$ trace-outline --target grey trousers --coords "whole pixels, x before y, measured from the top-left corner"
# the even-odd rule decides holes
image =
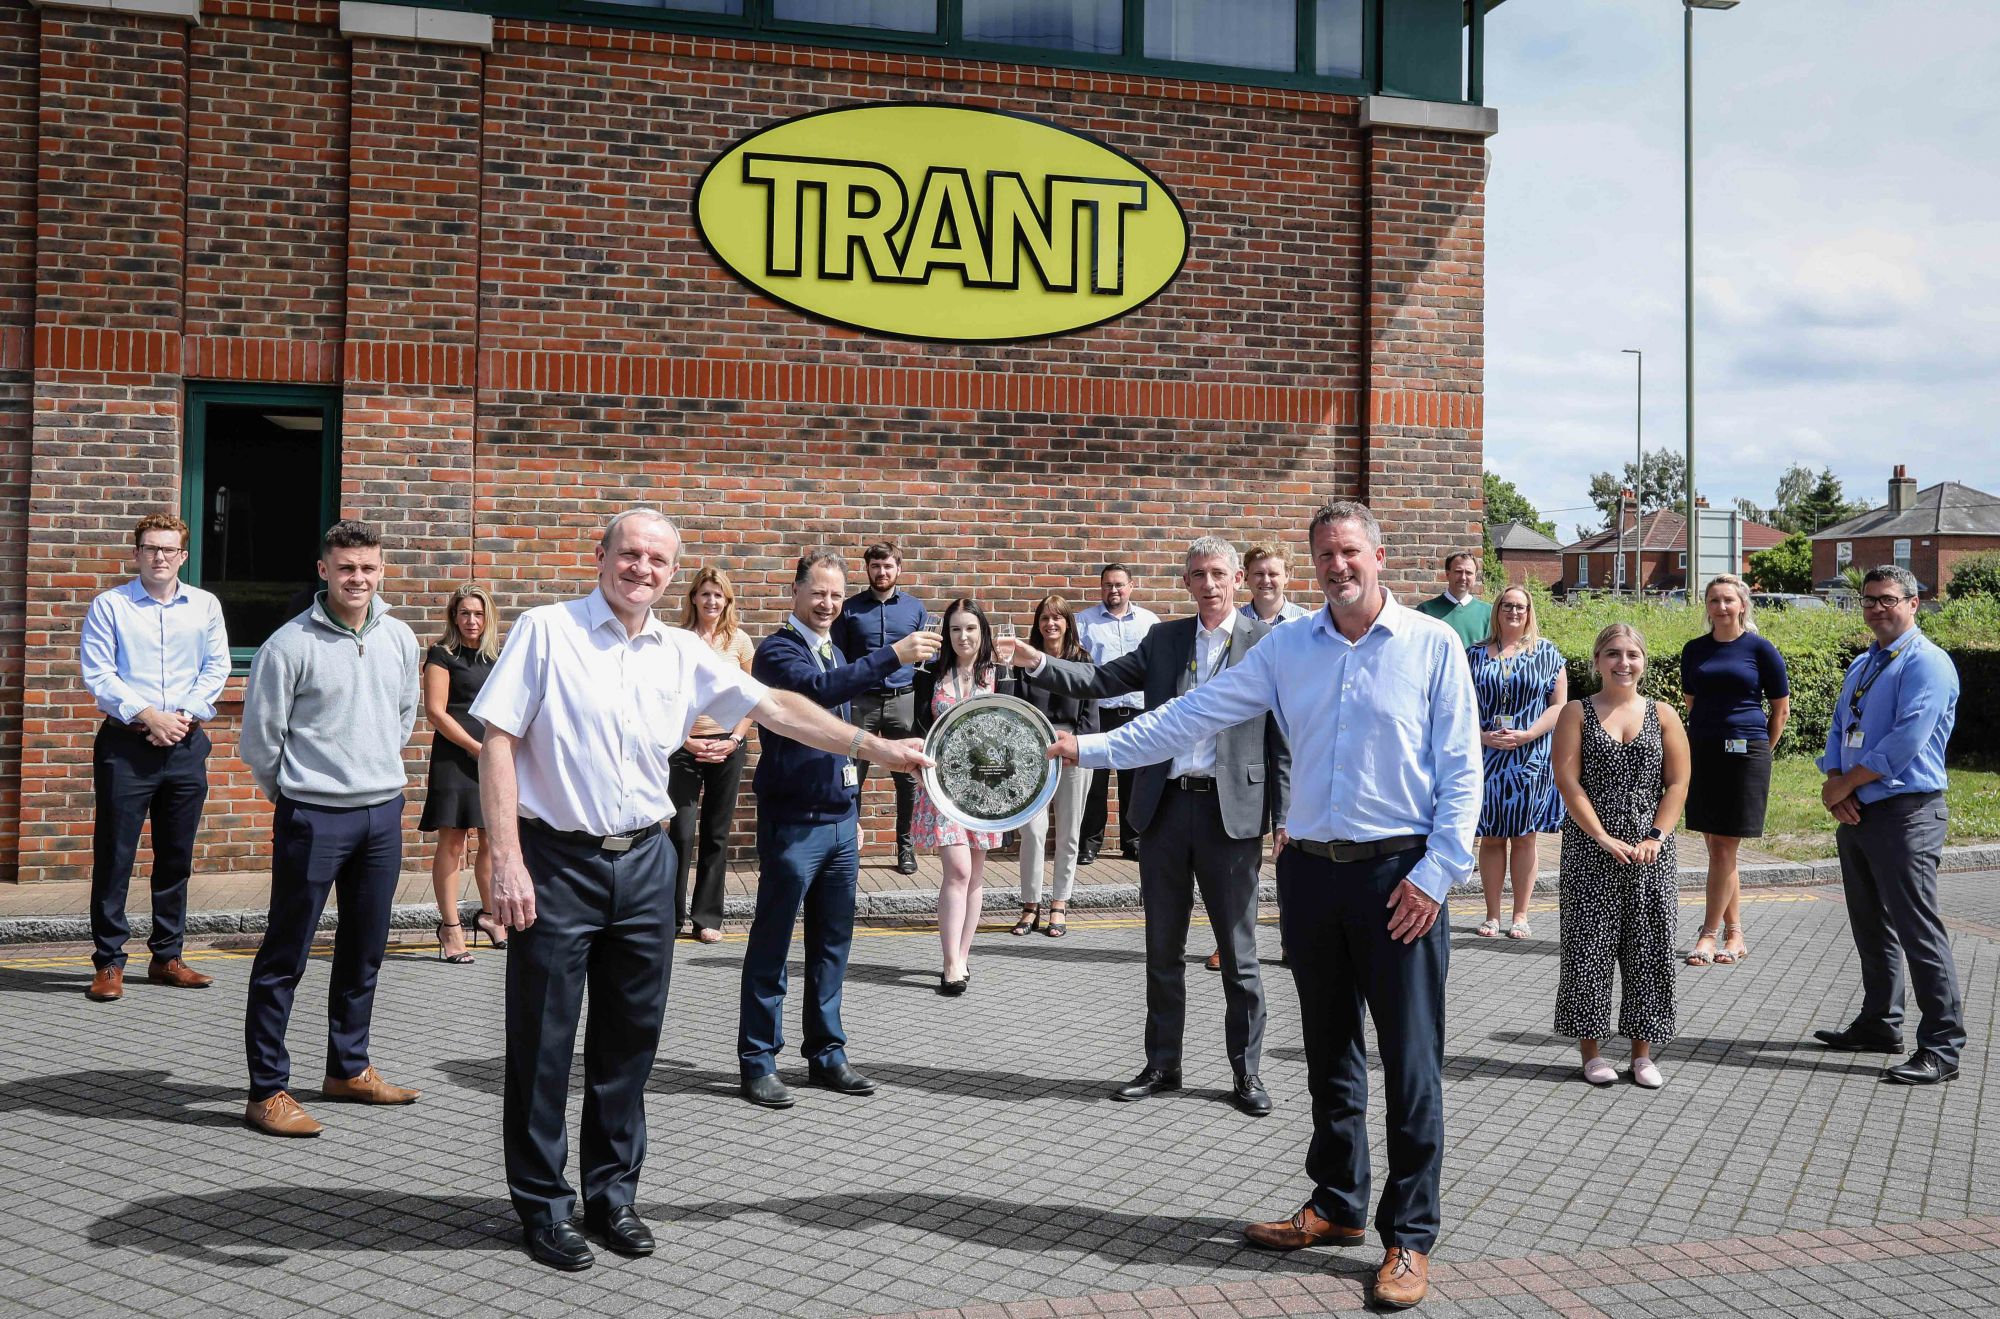
[[[1903,1014],[1903,963],[1907,960],[1911,985],[1922,1014],[1915,1043],[1955,1067],[1967,1036],[1952,952],[1937,902],[1936,873],[1947,832],[1948,810],[1942,793],[1909,793],[1861,805],[1859,824],[1837,826],[1836,839],[1851,929],[1861,965],[1864,1001],[1852,1027],[1871,1035],[1899,1033]]]
[[[1145,1039],[1147,1066],[1172,1071],[1180,1069],[1186,1012],[1185,951],[1194,894],[1198,886],[1221,954],[1221,973],[1225,1004],[1225,1041],[1232,1070],[1238,1075],[1259,1073],[1266,1009],[1255,941],[1259,869],[1264,839],[1231,839],[1224,830],[1216,793],[1186,792],[1168,783],[1148,828],[1142,833],[1139,864],[1147,959],[1147,1019]]]

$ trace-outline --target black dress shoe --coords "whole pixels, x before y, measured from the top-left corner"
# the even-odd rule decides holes
[[[622,1205],[602,1215],[586,1213],[586,1226],[602,1238],[606,1246],[616,1253],[629,1256],[643,1256],[652,1254],[656,1247],[655,1237],[631,1205]]]
[[[585,1238],[572,1220],[562,1219],[538,1228],[524,1228],[524,1242],[529,1253],[537,1262],[561,1271],[576,1272],[588,1269],[594,1262],[594,1257]]]
[[[743,1080],[741,1090],[743,1097],[759,1106],[774,1109],[790,1108],[795,1102],[789,1091],[774,1073],[767,1073]]]
[[[1146,1067],[1130,1081],[1114,1089],[1110,1097],[1115,1100],[1129,1102],[1143,1099],[1158,1093],[1177,1091],[1182,1088],[1182,1078],[1180,1072]]]
[[[918,866],[913,846],[910,842],[901,842],[898,846],[898,857],[896,868],[899,873],[905,875],[913,875],[917,873]]]
[[[1275,1105],[1256,1074],[1238,1074],[1235,1079],[1231,1098],[1236,1107],[1247,1115],[1259,1117],[1269,1115]]]
[[[809,1084],[849,1095],[868,1095],[875,1091],[876,1083],[854,1069],[845,1060],[826,1066],[816,1064],[809,1066]]]
[[[1945,1063],[1938,1055],[1928,1050],[1919,1048],[1905,1063],[1885,1069],[1882,1079],[1892,1083],[1914,1085],[1925,1085],[1951,1081],[1959,1075],[1957,1065]]]
[[[1135,839],[1132,843],[1121,845],[1121,858],[1131,861],[1137,861],[1139,857],[1139,844]]]
[[[1085,848],[1079,850],[1076,863],[1079,867],[1093,865],[1098,856],[1098,851],[1094,848]]]
[[[1837,1030],[1818,1029],[1814,1031],[1814,1037],[1830,1050],[1850,1052],[1868,1051],[1892,1053],[1900,1052],[1904,1046],[1900,1034],[1885,1035],[1858,1031],[1851,1026]]]

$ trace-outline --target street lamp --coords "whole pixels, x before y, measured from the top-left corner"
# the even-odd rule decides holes
[[[1643,449],[1642,426],[1643,394],[1643,350],[1627,348],[1620,351],[1635,356],[1638,369],[1637,393],[1635,397],[1635,481],[1640,497],[1635,503],[1635,527],[1638,544],[1637,563],[1640,569],[1635,575],[1638,586],[1637,594],[1643,599]]]
[[[1686,599],[1695,600],[1691,588],[1696,569],[1696,482],[1694,440],[1694,294],[1692,153],[1693,149],[1693,91],[1692,70],[1693,14],[1695,9],[1726,10],[1734,8],[1741,0],[1683,0],[1684,14],[1684,275],[1685,481],[1685,531],[1688,559]]]

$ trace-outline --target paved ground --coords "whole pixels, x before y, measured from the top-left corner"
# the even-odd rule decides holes
[[[967,997],[934,996],[934,937],[923,931],[870,931],[858,940],[847,1005],[855,1061],[885,1084],[868,1100],[805,1092],[793,1111],[768,1114],[734,1098],[734,1009],[741,942],[680,946],[664,1047],[649,1105],[653,1145],[641,1205],[664,1239],[660,1255],[560,1277],[531,1265],[516,1247],[497,1158],[503,952],[461,969],[402,952],[387,966],[376,1014],[376,1061],[390,1077],[426,1088],[423,1103],[400,1111],[312,1105],[327,970],[315,962],[302,989],[292,1037],[307,1102],[329,1127],[318,1142],[277,1143],[241,1128],[243,952],[197,954],[219,985],[200,994],[136,984],[119,1005],[88,1004],[84,957],[10,950],[0,962],[0,1163],[11,1194],[0,1224],[0,1312],[72,1315],[520,1314],[875,1315],[939,1309],[983,1316],[1316,1314],[1359,1310],[1375,1250],[1271,1256],[1240,1247],[1239,1224],[1296,1207],[1307,1112],[1295,1007],[1284,971],[1267,960],[1272,1012],[1263,1073],[1281,1108],[1255,1122],[1227,1105],[1217,982],[1193,966],[1188,1093],[1127,1107],[1103,1095],[1138,1064],[1143,970],[1135,921],[1078,922],[1066,941],[982,934]],[[1446,1230],[1430,1315],[1860,1315],[2000,1312],[2000,1095],[1992,1085],[2000,874],[1948,876],[1944,884],[1973,1036],[1962,1080],[1927,1090],[1879,1085],[1876,1058],[1826,1054],[1800,1041],[1851,1012],[1857,988],[1837,889],[1756,892],[1745,904],[1755,955],[1741,968],[1683,971],[1683,1038],[1664,1052],[1665,1090],[1590,1089],[1575,1079],[1570,1045],[1550,1035],[1557,920],[1544,910],[1529,942],[1477,941],[1465,903],[1456,914],[1449,1011]]]

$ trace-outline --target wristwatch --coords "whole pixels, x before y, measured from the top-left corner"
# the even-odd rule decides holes
[[[744,736],[740,733],[732,733],[728,738],[735,746],[740,747],[744,744],[745,740]]]
[[[1654,841],[1662,841],[1664,837],[1663,832],[1657,827],[1652,827],[1647,830],[1645,836],[1645,840]]]

